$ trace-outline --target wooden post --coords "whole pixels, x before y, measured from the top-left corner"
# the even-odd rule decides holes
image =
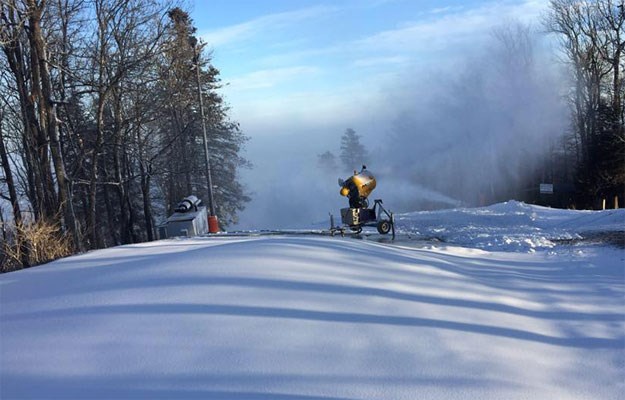
[[[619,200],[618,195],[615,195],[614,198],[614,209],[618,209],[619,207]]]

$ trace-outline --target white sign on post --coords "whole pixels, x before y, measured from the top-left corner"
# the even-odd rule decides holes
[[[543,194],[553,194],[553,184],[550,184],[542,183],[539,185],[540,193]]]

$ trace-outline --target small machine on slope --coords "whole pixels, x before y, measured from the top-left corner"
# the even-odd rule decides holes
[[[163,225],[159,226],[159,238],[162,239],[180,236],[184,236],[188,237],[202,235],[209,232],[207,213],[206,207],[202,205],[202,201],[192,194],[183,199],[176,207],[173,214],[167,220]]]
[[[354,175],[345,180],[339,178],[339,186],[341,186],[340,194],[349,198],[349,207],[341,209],[341,219],[343,224],[356,233],[360,233],[364,226],[375,226],[380,234],[387,234],[392,231],[393,237],[395,236],[393,214],[389,212],[383,207],[381,199],[376,199],[372,208],[369,208],[369,203],[367,199],[376,186],[376,180],[363,164],[361,172],[354,171]],[[334,234],[337,230],[344,234],[344,229],[340,227],[335,227],[332,215],[331,218],[331,233]]]

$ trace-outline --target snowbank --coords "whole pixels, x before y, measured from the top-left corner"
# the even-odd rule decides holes
[[[427,240],[437,240],[442,242],[494,251],[511,251],[528,252],[553,248],[559,242],[580,239],[591,233],[604,232],[625,232],[625,209],[598,211],[583,211],[554,209],[521,203],[516,200],[481,208],[463,208],[430,212],[418,212],[396,215],[396,225],[398,232]]]

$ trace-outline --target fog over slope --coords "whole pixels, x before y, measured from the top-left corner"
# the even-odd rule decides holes
[[[493,42],[458,66],[456,75],[447,80],[440,75],[431,91],[416,92],[414,100],[409,99],[395,121],[387,148],[386,159],[391,161],[392,174],[445,193],[470,204],[478,204],[480,199],[503,195],[513,198],[525,189],[525,179],[541,167],[542,158],[566,128],[566,107],[561,97],[563,85],[551,59],[533,49],[539,44],[536,37],[519,24],[493,31]]]
[[[448,50],[455,56],[441,65],[414,65],[393,81],[386,82],[384,90],[370,96],[367,104],[358,104],[360,112],[342,114],[326,110],[327,114],[320,114],[317,122],[298,117],[253,136],[248,146],[248,157],[256,167],[243,173],[254,198],[241,216],[240,228],[266,228],[297,227],[327,219],[329,211],[337,215],[339,207],[347,207],[347,201],[338,194],[337,178],[347,176],[350,170],[324,171],[318,168],[317,156],[328,150],[339,157],[341,136],[347,127],[356,130],[371,155],[367,165],[378,179],[378,187],[371,197],[384,199],[386,205],[395,211],[404,212],[435,207],[454,207],[462,204],[473,205],[498,197],[515,198],[525,189],[525,179],[540,169],[542,158],[566,129],[567,111],[562,95],[564,89],[563,66],[556,61],[550,38],[519,23],[508,22],[487,32],[487,39],[470,48],[449,46]]]

